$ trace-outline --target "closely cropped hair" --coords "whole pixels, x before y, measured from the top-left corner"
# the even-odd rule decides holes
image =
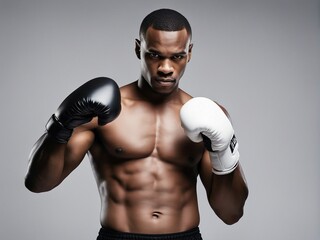
[[[153,27],[155,29],[163,31],[177,31],[185,29],[189,35],[191,40],[192,34],[192,32],[191,27],[188,21],[183,15],[176,11],[171,9],[160,9],[152,12],[145,17],[142,22],[140,27],[140,31],[139,32],[140,36],[145,37],[147,30],[149,27]]]

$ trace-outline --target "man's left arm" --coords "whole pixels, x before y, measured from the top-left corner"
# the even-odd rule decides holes
[[[200,176],[206,189],[210,205],[217,215],[227,224],[232,224],[236,222],[242,217],[244,205],[248,195],[248,189],[239,160],[240,155],[238,148],[238,144],[233,127],[230,121],[226,110],[211,100],[203,97],[198,97],[190,100],[182,107],[180,112],[181,122],[186,134],[192,141],[197,142],[203,141],[207,150],[204,155],[200,165]]]
[[[223,175],[218,175],[212,172],[212,167],[209,153],[210,152],[206,151],[200,163],[199,170],[200,177],[203,184],[206,190],[209,203],[211,207],[220,219],[227,224],[233,224],[237,222],[243,215],[243,211],[246,200],[248,196],[248,189],[244,174],[240,163],[238,163],[236,168],[230,173]]]

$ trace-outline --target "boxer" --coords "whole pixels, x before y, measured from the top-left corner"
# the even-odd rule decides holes
[[[31,150],[28,169],[25,179],[25,185],[31,192],[45,192],[57,187],[81,162],[86,154],[90,159],[101,199],[100,231],[97,239],[202,239],[199,228],[200,219],[196,186],[198,175],[206,190],[208,201],[215,214],[226,224],[234,224],[242,217],[244,205],[248,195],[248,189],[239,159],[238,143],[227,110],[210,99],[202,97],[193,97],[179,88],[179,83],[191,58],[193,45],[191,28],[187,19],[176,11],[169,9],[159,9],[148,14],[141,23],[139,38],[135,40],[135,52],[140,62],[140,78],[119,88],[116,82],[109,78],[101,77],[90,80],[70,94],[61,104],[46,125],[46,130]]]

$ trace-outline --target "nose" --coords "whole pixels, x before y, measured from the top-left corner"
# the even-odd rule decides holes
[[[170,59],[163,59],[160,64],[158,68],[158,74],[162,76],[169,76],[173,74],[173,66],[171,64]]]

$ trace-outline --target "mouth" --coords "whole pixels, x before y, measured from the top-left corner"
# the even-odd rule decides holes
[[[171,85],[175,83],[176,81],[175,79],[171,78],[157,78],[155,79],[158,84],[164,85],[168,86],[166,85]]]

